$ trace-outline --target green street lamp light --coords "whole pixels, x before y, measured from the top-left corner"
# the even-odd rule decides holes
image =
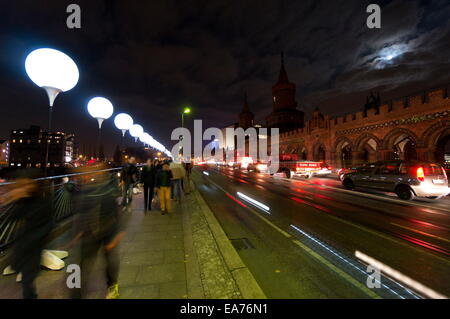
[[[184,116],[185,114],[189,114],[191,113],[191,109],[189,107],[185,107],[183,110],[182,115],[182,128],[184,128]]]

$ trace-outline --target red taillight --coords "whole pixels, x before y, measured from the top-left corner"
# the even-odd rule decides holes
[[[424,170],[423,167],[419,167],[417,170],[417,179],[422,182],[424,182],[425,178]]]
[[[330,166],[327,167],[328,170],[332,170],[332,167]]]

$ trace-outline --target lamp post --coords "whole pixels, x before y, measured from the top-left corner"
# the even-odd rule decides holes
[[[185,107],[183,110],[182,115],[182,128],[184,128],[184,116],[185,114],[189,114],[191,113],[191,109],[189,107]],[[179,156],[181,156],[182,152],[182,148],[180,146],[179,152]],[[180,135],[179,140],[180,141],[182,141],[183,137],[184,136]]]
[[[45,173],[47,173],[49,146],[49,139],[52,128],[52,110],[54,102],[59,93],[68,91],[75,87],[79,79],[79,72],[77,66],[73,60],[63,52],[48,48],[43,48],[32,51],[25,60],[25,70],[30,79],[38,86],[45,90],[49,99],[49,108],[48,135],[46,142],[45,167]]]
[[[183,110],[182,115],[182,128],[184,128],[184,116],[185,114],[189,114],[191,113],[191,109],[189,107],[185,107]]]
[[[112,103],[108,99],[101,97],[95,97],[88,102],[87,108],[89,113],[93,118],[97,119],[99,128],[98,139],[98,159],[100,159],[101,137],[101,130],[102,124],[104,120],[109,119],[112,115],[114,109]]]

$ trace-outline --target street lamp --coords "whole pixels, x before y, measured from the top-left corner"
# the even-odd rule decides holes
[[[134,124],[130,129],[130,135],[135,138],[135,142],[137,142],[138,138],[142,135],[144,131],[142,126],[138,124]]]
[[[118,129],[122,131],[123,137],[125,136],[126,131],[130,129],[133,125],[133,120],[131,116],[125,113],[121,113],[117,115],[114,120],[115,125]]]
[[[30,79],[38,86],[45,90],[49,99],[49,111],[48,134],[51,135],[52,125],[52,108],[56,98],[59,93],[68,91],[75,87],[79,79],[79,73],[76,63],[68,56],[60,51],[48,48],[42,48],[33,51],[28,55],[25,61],[25,70]],[[48,164],[48,154],[49,144],[47,138],[45,161],[45,172]]]
[[[101,130],[102,124],[104,120],[108,119],[112,116],[114,108],[112,104],[108,99],[101,97],[95,97],[88,102],[87,108],[89,113],[93,118],[97,119],[99,127],[98,140],[98,159],[100,159],[101,139]]]
[[[189,114],[191,113],[191,109],[189,107],[185,107],[183,110],[182,115],[182,128],[184,128],[184,116],[185,114]]]

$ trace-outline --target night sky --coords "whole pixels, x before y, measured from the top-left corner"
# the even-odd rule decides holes
[[[31,124],[47,126],[47,98],[44,92],[29,80],[24,69],[25,56],[32,50],[41,47],[50,47],[64,51],[74,59],[80,69],[80,81],[74,89],[60,95],[55,102],[53,126],[57,129],[76,134],[81,145],[96,142],[98,124],[87,114],[86,105],[91,96],[106,96],[115,105],[115,113],[127,112],[153,136],[171,149],[170,132],[181,124],[180,116],[182,105],[192,105],[193,113],[187,120],[188,127],[193,118],[204,120],[204,126],[224,127],[235,122],[242,105],[243,92],[247,89],[250,108],[255,114],[257,122],[262,123],[272,108],[271,87],[276,82],[280,65],[280,52],[285,51],[286,68],[291,81],[296,83],[299,108],[308,113],[318,106],[325,113],[339,115],[360,110],[370,91],[380,92],[383,101],[450,82],[450,4],[448,0],[424,1],[372,1],[350,0],[334,1],[231,0],[179,1],[171,0],[133,1],[101,0],[79,1],[73,0],[31,1],[13,0],[0,3],[0,138],[7,138],[11,129],[26,128]],[[366,7],[370,2],[382,5],[382,28],[370,30],[366,26]],[[66,6],[71,3],[80,4],[82,11],[82,29],[69,30],[66,26]],[[105,155],[110,156],[121,135],[111,119],[104,124]]]

